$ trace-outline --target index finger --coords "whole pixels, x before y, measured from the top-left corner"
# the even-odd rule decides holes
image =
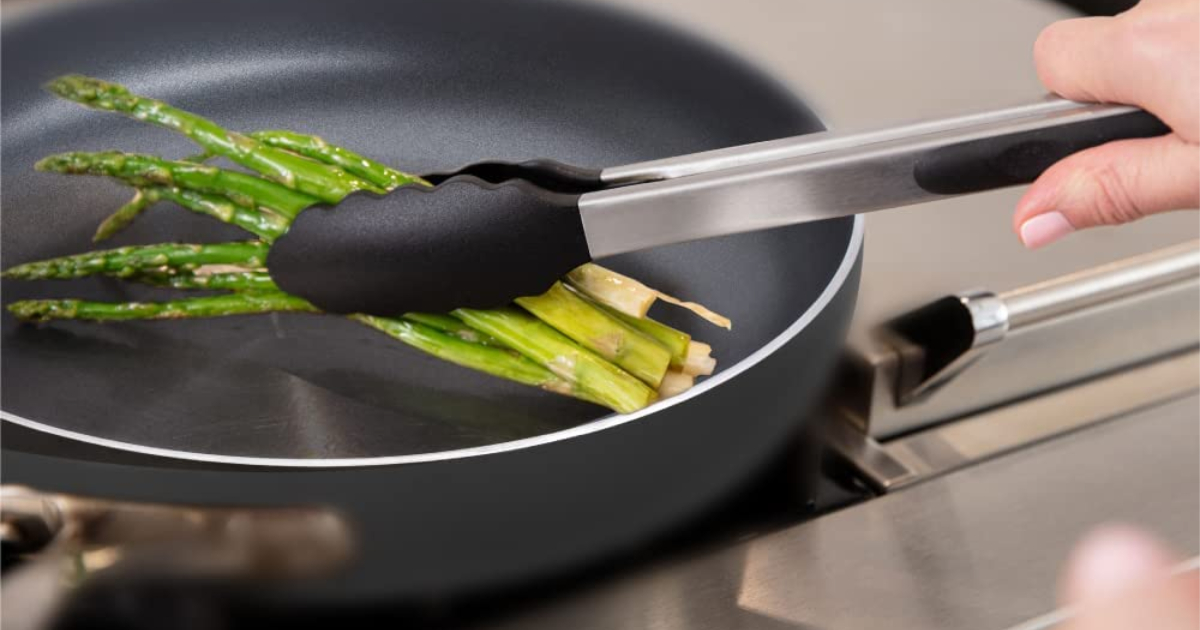
[[[1126,55],[1114,54],[1116,17],[1085,17],[1055,22],[1044,29],[1035,42],[1034,59],[1039,78],[1048,89],[1066,98],[1083,101],[1130,103],[1134,91],[1128,88],[1129,79],[1137,76]]]
[[[1078,18],[1055,23],[1043,30],[1035,45],[1035,61],[1040,79],[1052,91],[1072,100],[1136,105],[1154,113],[1170,126],[1190,137],[1195,130],[1195,113],[1190,109],[1195,100],[1186,92],[1196,79],[1185,74],[1194,71],[1187,65],[1181,72],[1178,60],[1188,53],[1188,47],[1180,42],[1182,31],[1195,21],[1173,19],[1175,12],[1152,14],[1136,10],[1114,17]]]

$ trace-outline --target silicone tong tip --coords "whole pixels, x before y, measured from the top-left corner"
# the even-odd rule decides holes
[[[601,178],[601,170],[575,166],[547,159],[538,159],[522,162],[490,161],[475,162],[451,172],[436,172],[422,176],[436,186],[454,177],[461,176],[470,176],[492,184],[500,184],[515,181],[524,181],[549,192],[572,194],[581,194],[602,189],[606,186]]]

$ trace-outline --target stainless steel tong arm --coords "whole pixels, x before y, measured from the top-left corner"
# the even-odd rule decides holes
[[[1128,106],[1079,103],[1051,97],[1027,105],[864,132],[826,132],[605,169],[600,178],[615,187],[583,195],[578,202],[593,259],[668,244],[844,216],[1027,183],[1063,156],[1116,139],[1160,135],[1170,130],[1150,114]]]

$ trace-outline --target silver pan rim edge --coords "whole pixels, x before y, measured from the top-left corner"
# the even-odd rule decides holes
[[[414,464],[468,458],[520,450],[565,440],[601,431],[645,417],[696,397],[725,383],[759,363],[798,335],[825,309],[846,282],[862,248],[865,218],[859,215],[854,217],[851,236],[844,255],[834,275],[813,304],[780,334],[742,360],[701,383],[682,395],[667,399],[630,414],[612,414],[578,426],[537,436],[482,446],[417,454],[352,458],[282,458],[223,455],[167,449],[102,438],[74,431],[66,430],[0,410],[0,420],[59,437],[122,451],[163,458],[239,466],[285,468],[354,468]]]

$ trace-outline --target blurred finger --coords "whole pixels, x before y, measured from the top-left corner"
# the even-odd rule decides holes
[[[1164,547],[1135,528],[1122,525],[1108,525],[1090,532],[1076,547],[1069,558],[1062,594],[1066,604],[1081,604],[1105,600],[1129,590],[1165,577],[1173,562],[1173,557]]]
[[[1042,31],[1035,44],[1034,57],[1039,78],[1049,90],[1069,99],[1092,102],[1119,103],[1136,105],[1155,113],[1167,124],[1186,137],[1195,139],[1199,117],[1194,109],[1196,85],[1200,85],[1200,64],[1179,64],[1178,59],[1195,59],[1200,52],[1194,32],[1198,29],[1195,11],[1135,11],[1120,16],[1071,19],[1052,24]]]
[[[1069,561],[1063,586],[1064,603],[1079,606],[1079,613],[1068,626],[1073,630],[1126,630],[1134,628],[1153,628],[1157,630],[1192,630],[1200,619],[1200,595],[1195,572],[1169,579],[1168,575],[1173,562],[1171,553],[1155,540],[1132,528],[1120,526],[1109,526],[1096,531],[1086,537],[1076,548]]]

